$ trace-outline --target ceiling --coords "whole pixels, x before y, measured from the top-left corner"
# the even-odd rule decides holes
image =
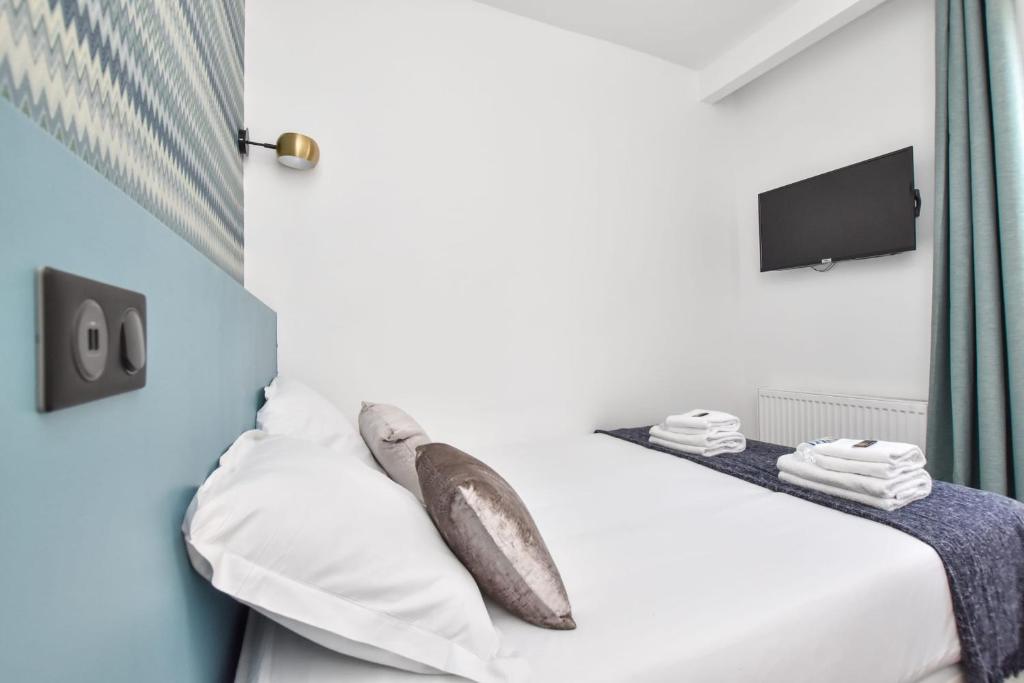
[[[795,4],[796,0],[478,0],[486,4],[582,34],[602,39],[660,57],[693,69],[701,69],[787,8]]]

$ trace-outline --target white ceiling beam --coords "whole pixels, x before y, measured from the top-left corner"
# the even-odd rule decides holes
[[[702,69],[699,76],[699,90],[701,101],[715,103],[779,65],[808,47],[876,7],[886,0],[800,0],[764,25],[747,38]]]

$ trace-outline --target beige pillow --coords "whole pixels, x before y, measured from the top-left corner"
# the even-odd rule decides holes
[[[550,629],[574,629],[575,625],[566,591],[556,566],[534,522],[521,499],[505,480],[484,463],[447,444],[431,443],[417,449],[416,467],[427,511],[448,545],[477,581],[483,592],[511,612],[530,623]]]
[[[363,402],[359,417],[359,430],[363,439],[377,461],[394,481],[413,493],[419,500],[423,500],[415,466],[416,448],[429,443],[429,438],[419,424],[405,412],[395,406]]]

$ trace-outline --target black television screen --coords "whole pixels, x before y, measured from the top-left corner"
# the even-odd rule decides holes
[[[759,198],[761,272],[892,254],[916,249],[915,218],[920,201],[914,190],[913,147],[901,150],[762,193]]]

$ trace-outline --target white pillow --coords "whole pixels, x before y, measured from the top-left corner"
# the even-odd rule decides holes
[[[365,443],[354,427],[332,403],[315,391],[301,382],[278,375],[265,390],[266,402],[257,414],[257,428],[269,434],[284,435],[314,442],[340,453],[354,455],[377,470],[377,464]]]
[[[325,647],[359,658],[420,673],[451,673],[479,682],[520,680],[525,673],[522,661],[498,655],[499,641],[475,581],[445,545],[415,497],[381,473],[310,442],[253,431],[243,434],[220,459],[220,464],[195,495],[182,526],[193,567],[220,590],[301,635]]]

